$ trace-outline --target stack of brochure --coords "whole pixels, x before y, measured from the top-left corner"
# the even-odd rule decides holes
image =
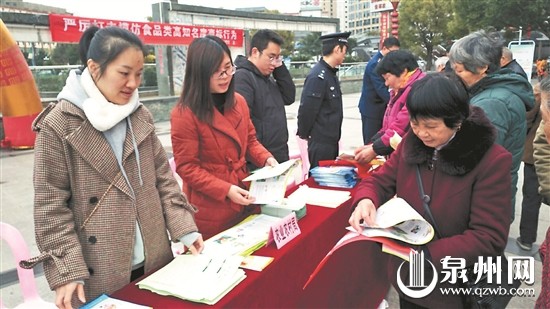
[[[243,256],[214,257],[200,254],[196,256],[190,255],[182,255],[176,256],[174,260],[154,273],[137,283],[139,288],[148,290],[161,295],[168,295],[195,302],[205,303],[211,305],[216,303],[239,283],[246,278],[245,272],[238,268],[243,260]]]
[[[237,225],[218,234],[206,240],[203,252],[199,256],[185,255],[179,255],[169,264],[137,283],[139,288],[148,290],[161,295],[169,295],[190,301],[203,303],[211,305],[217,302],[247,276],[240,266],[257,270],[261,270],[271,262],[272,258],[265,257],[245,258],[266,244],[271,226],[280,220],[281,218],[260,214],[250,216]]]
[[[266,244],[271,226],[280,221],[280,218],[263,214],[253,215],[248,217],[240,223],[235,226],[224,231],[210,238],[205,241],[205,248],[201,254],[213,256],[226,256],[235,255],[246,256],[251,254]]]
[[[310,170],[311,175],[318,184],[322,186],[326,186],[344,188],[353,188],[357,182],[357,175],[356,168],[351,166],[318,166]]]

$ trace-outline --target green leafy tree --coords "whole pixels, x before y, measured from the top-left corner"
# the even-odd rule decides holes
[[[300,55],[304,56],[308,58],[314,57],[320,55],[321,55],[321,42],[319,39],[320,35],[319,31],[310,33],[301,40],[299,42],[297,49]]]
[[[294,50],[294,34],[292,31],[280,30],[275,31],[283,38],[284,42],[282,46],[281,47],[281,53],[285,58],[292,54]]]
[[[404,48],[408,49],[416,55],[426,60],[426,69],[430,70],[432,66],[432,62],[434,47],[445,41],[449,35],[447,27],[452,18],[451,7],[449,1],[435,0],[405,0],[400,2],[399,9],[399,38]],[[462,1],[466,3],[471,1]]]
[[[344,60],[344,63],[349,63],[360,62],[362,61],[360,57],[354,56],[351,55],[352,50],[356,47],[358,46],[357,41],[355,38],[351,38],[351,36],[348,40],[348,46],[347,53]]]
[[[510,36],[514,36],[514,32],[521,26],[525,32],[529,29],[541,31],[548,34],[550,31],[550,0],[531,0],[527,2],[522,0],[477,0],[473,1],[465,0],[451,0],[452,9],[454,13],[452,22],[449,24],[450,29],[455,37],[461,37],[471,32],[481,29],[493,29],[499,31],[503,30],[510,40]]]
[[[287,57],[292,54],[292,53],[294,49],[294,34],[292,31],[282,30],[275,30],[275,32],[281,36],[283,38],[284,42],[281,47],[281,54],[285,57]],[[260,29],[254,29],[249,31],[250,38]]]
[[[48,65],[50,63],[46,63],[48,58],[47,52],[43,49],[35,49],[36,54],[35,55],[34,59],[35,61],[35,65],[38,66]]]
[[[51,64],[56,65],[68,65],[66,64],[74,65],[80,63],[80,59],[79,55],[78,44],[57,44],[53,50],[51,54],[50,61],[51,59]]]
[[[352,37],[348,38],[348,47],[347,51],[348,55],[353,49],[354,48],[358,46],[357,40],[354,38],[350,38]]]

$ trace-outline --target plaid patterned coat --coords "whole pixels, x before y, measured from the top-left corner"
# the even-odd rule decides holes
[[[52,104],[37,117],[33,126],[38,133],[35,148],[34,186],[35,190],[35,235],[41,255],[21,263],[25,267],[31,267],[40,262],[44,262],[45,275],[52,290],[61,285],[78,280],[84,280],[86,296],[88,302],[102,293],[111,293],[129,283],[137,220],[141,229],[145,254],[145,273],[162,266],[172,260],[172,255],[167,230],[172,238],[177,239],[186,234],[197,230],[194,220],[195,208],[189,204],[172,175],[165,152],[155,132],[152,116],[144,106],[140,106],[130,117],[140,159],[137,163],[130,130],[127,130],[123,153],[123,164],[135,194],[135,199],[126,181],[122,176],[112,149],[102,133],[93,128],[81,109],[66,100]],[[136,164],[140,164],[143,183],[141,186]]]

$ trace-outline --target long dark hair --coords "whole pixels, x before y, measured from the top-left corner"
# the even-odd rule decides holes
[[[132,47],[142,51],[145,56],[146,51],[143,44],[137,35],[127,30],[113,26],[102,28],[95,26],[90,26],[82,35],[79,42],[79,53],[82,64],[82,70],[87,67],[87,60],[91,59],[99,64],[99,77],[101,77],[108,65],[127,49]]]
[[[187,107],[198,117],[196,118],[211,125],[214,111],[214,103],[213,96],[210,89],[210,80],[213,74],[217,71],[223,60],[226,53],[229,57],[233,66],[230,50],[223,40],[215,36],[208,35],[202,38],[198,38],[193,41],[188,49],[186,66],[182,92],[180,96],[178,104],[183,108]],[[233,77],[225,96],[225,108],[231,108],[235,103]]]

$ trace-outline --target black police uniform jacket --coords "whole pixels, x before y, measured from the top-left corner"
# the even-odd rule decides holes
[[[317,142],[328,143],[338,143],[341,136],[341,127],[343,119],[343,114],[342,95],[339,82],[336,74],[338,69],[330,67],[322,58],[312,69],[306,78],[304,84],[298,114],[298,136],[304,139],[310,139]]]

